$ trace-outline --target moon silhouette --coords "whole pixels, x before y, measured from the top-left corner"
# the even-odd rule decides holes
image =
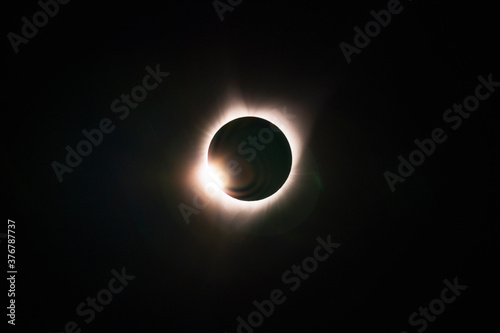
[[[230,121],[219,129],[211,140],[208,151],[208,165],[218,173],[221,186],[225,193],[238,200],[255,201],[269,197],[278,191],[286,181],[290,173],[292,162],[292,153],[289,142],[283,132],[272,123],[264,119],[256,117],[242,117]]]

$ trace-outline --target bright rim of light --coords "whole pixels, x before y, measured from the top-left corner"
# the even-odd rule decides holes
[[[204,130],[202,141],[200,146],[198,166],[195,171],[198,185],[208,197],[210,207],[219,211],[225,211],[232,214],[239,213],[253,213],[265,210],[285,198],[287,194],[293,189],[296,178],[301,155],[303,147],[300,139],[302,136],[297,126],[300,119],[296,119],[284,110],[270,109],[253,109],[241,104],[235,104],[229,108],[210,123],[207,129]],[[269,197],[255,201],[247,201],[239,200],[230,196],[223,190],[224,182],[221,175],[223,171],[211,169],[208,163],[208,150],[212,139],[218,130],[227,123],[235,119],[250,116],[255,116],[269,121],[278,127],[285,135],[289,143],[292,153],[292,164],[289,176],[281,188]]]

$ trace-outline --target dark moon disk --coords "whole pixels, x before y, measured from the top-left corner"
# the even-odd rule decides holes
[[[292,160],[292,153],[288,140],[279,128],[267,120],[256,117],[242,117],[231,121],[220,128],[214,136],[210,144],[208,152],[208,163],[218,174],[223,184],[224,191],[229,195],[239,200],[252,201],[260,200],[270,196],[280,189],[287,179],[291,170]]]

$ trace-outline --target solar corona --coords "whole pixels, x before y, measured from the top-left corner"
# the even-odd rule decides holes
[[[297,180],[297,171],[302,151],[301,133],[296,126],[296,121],[291,119],[289,115],[274,109],[258,108],[253,109],[241,104],[231,106],[209,122],[203,132],[199,153],[199,162],[195,172],[198,185],[210,198],[210,207],[222,213],[237,214],[239,216],[264,212],[287,197],[293,189],[294,184]]]

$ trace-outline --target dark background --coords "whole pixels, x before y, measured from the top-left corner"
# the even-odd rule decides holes
[[[408,316],[440,295],[444,279],[457,280],[469,288],[427,328],[427,332],[483,331],[494,323],[498,311],[497,260],[498,218],[498,92],[494,93],[455,132],[441,120],[445,110],[474,92],[478,75],[492,75],[499,82],[498,25],[495,3],[427,1],[402,2],[404,10],[348,64],[338,45],[343,41],[353,44],[354,26],[362,26],[371,19],[369,12],[386,8],[387,1],[363,2],[336,2],[244,1],[220,21],[210,1],[113,3],[72,0],[15,55],[6,36],[3,40],[2,63],[3,95],[4,220],[16,220],[17,308],[15,332],[61,332],[66,322],[76,320],[84,332],[236,332],[236,318],[254,310],[252,301],[266,299],[274,288],[284,289],[287,299],[255,332],[417,332],[408,323]],[[177,206],[186,196],[175,187],[192,163],[200,132],[222,104],[228,87],[237,87],[245,100],[282,100],[293,114],[293,105],[309,106],[315,122],[306,144],[318,163],[322,189],[313,211],[299,226],[281,235],[265,236],[233,232],[206,225],[202,215],[188,226],[179,222]],[[412,140],[427,138],[435,127],[444,127],[449,138],[392,194],[382,174],[386,171],[396,172],[399,155],[407,156],[415,147]],[[55,160],[64,162],[66,144],[74,147],[83,137],[80,130],[96,128],[103,117],[112,119],[117,128],[59,184],[50,165]],[[313,253],[317,237],[330,235],[342,246],[293,293],[281,282],[281,274]],[[171,75],[121,122],[110,110],[109,103],[142,82],[146,67],[158,65]],[[88,325],[74,312],[77,305],[107,286],[112,269],[122,270],[137,277]],[[39,8],[35,1],[6,2],[2,11],[4,36],[11,31],[20,34],[22,16],[30,18]]]

